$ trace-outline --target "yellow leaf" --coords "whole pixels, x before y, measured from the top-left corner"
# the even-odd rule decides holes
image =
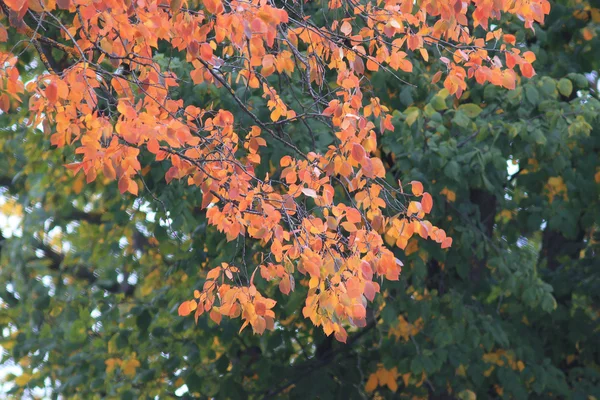
[[[408,245],[405,249],[405,254],[408,256],[414,253],[418,250],[418,241],[414,240],[411,240]]]
[[[123,362],[121,366],[123,373],[127,376],[131,378],[135,376],[136,370],[141,365],[139,361],[135,358],[135,353],[134,356],[131,358]]]
[[[463,390],[458,394],[458,398],[462,400],[476,400],[476,395],[473,391],[469,390]]]
[[[507,221],[511,220],[512,218],[512,212],[509,210],[503,210],[499,213],[499,217],[504,220]]]
[[[409,127],[410,126],[416,121],[419,116],[420,111],[418,108],[414,107],[409,107],[405,112],[406,118],[405,120]]]
[[[109,340],[108,345],[108,349],[107,350],[109,354],[111,354],[116,353],[117,349],[116,343],[116,339],[118,335],[119,334],[116,334]]]
[[[32,377],[33,376],[27,373],[24,373],[22,374],[16,378],[15,378],[14,382],[19,386],[25,386],[28,384]]]
[[[106,368],[106,373],[109,374],[113,372],[116,368],[122,364],[122,360],[117,358],[112,358],[105,360]]]
[[[555,196],[562,195],[563,199],[568,201],[568,191],[565,183],[562,177],[550,177],[547,182],[546,187],[548,194],[549,201],[551,204]]]
[[[81,193],[82,190],[84,185],[83,175],[80,175],[75,181],[73,184],[73,191],[77,194]]]

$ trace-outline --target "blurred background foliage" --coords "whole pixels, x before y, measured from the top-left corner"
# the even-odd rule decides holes
[[[239,321],[224,320],[219,327],[207,318],[178,318],[176,307],[202,285],[207,269],[223,262],[258,264],[256,243],[242,240],[229,242],[206,223],[198,190],[177,182],[165,185],[166,164],[148,163],[140,177],[141,197],[121,196],[115,184],[99,180],[87,185],[82,175],[72,176],[63,165],[76,159],[71,149],[55,150],[41,130],[25,126],[26,107],[0,116],[0,241],[0,377],[0,392],[15,398],[41,397],[78,399],[213,398],[429,398],[433,399],[522,398],[600,399],[600,161],[600,144],[598,80],[600,41],[600,5],[596,2],[554,1],[545,26],[526,32],[519,21],[506,20],[498,25],[537,55],[535,78],[521,80],[514,91],[474,84],[458,101],[430,81],[442,63],[421,64],[414,57],[415,71],[400,76],[415,86],[407,85],[382,72],[372,75],[373,92],[395,111],[395,132],[381,137],[379,153],[389,171],[389,182],[421,180],[434,197],[433,223],[445,229],[455,239],[449,251],[415,238],[398,257],[406,264],[399,282],[385,282],[373,309],[378,324],[351,333],[346,346],[326,337],[300,314],[307,287],[300,285],[288,297],[258,281],[277,301],[278,329],[261,337],[247,330],[238,335]],[[193,104],[214,104],[234,111],[238,108],[215,88],[190,84],[178,88],[173,94]],[[269,143],[262,171],[276,174],[277,160],[289,151],[276,143]],[[285,130],[303,150],[314,146],[303,125],[291,125]],[[293,87],[293,75],[282,94],[289,103],[308,101],[301,87]],[[181,77],[189,72],[169,53],[156,55]],[[25,79],[42,72],[25,54],[20,61]],[[316,147],[323,150],[334,138],[320,126]],[[261,96],[244,98],[251,107],[268,112]]]

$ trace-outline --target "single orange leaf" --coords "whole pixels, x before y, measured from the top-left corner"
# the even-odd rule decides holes
[[[433,206],[433,202],[432,197],[429,193],[426,192],[424,193],[421,201],[422,209],[425,213],[430,213]]]
[[[45,92],[46,97],[48,100],[50,104],[54,104],[57,102],[58,98],[58,88],[57,83],[53,81],[46,87]]]
[[[421,196],[423,193],[424,188],[423,187],[422,183],[418,181],[412,181],[411,183],[412,189],[412,193],[416,196]]]

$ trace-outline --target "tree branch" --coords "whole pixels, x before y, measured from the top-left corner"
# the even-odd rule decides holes
[[[332,349],[322,355],[320,359],[313,358],[306,362],[293,367],[294,370],[307,368],[305,372],[295,374],[294,378],[285,382],[269,391],[264,394],[263,399],[274,398],[291,386],[300,381],[314,372],[326,366],[336,359],[339,356],[350,351],[357,342],[377,325],[378,318],[376,318],[349,339],[346,344],[336,349]]]

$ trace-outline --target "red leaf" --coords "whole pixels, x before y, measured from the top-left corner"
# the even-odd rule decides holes
[[[62,9],[69,9],[71,5],[71,0],[57,0],[56,2],[59,8]]]

